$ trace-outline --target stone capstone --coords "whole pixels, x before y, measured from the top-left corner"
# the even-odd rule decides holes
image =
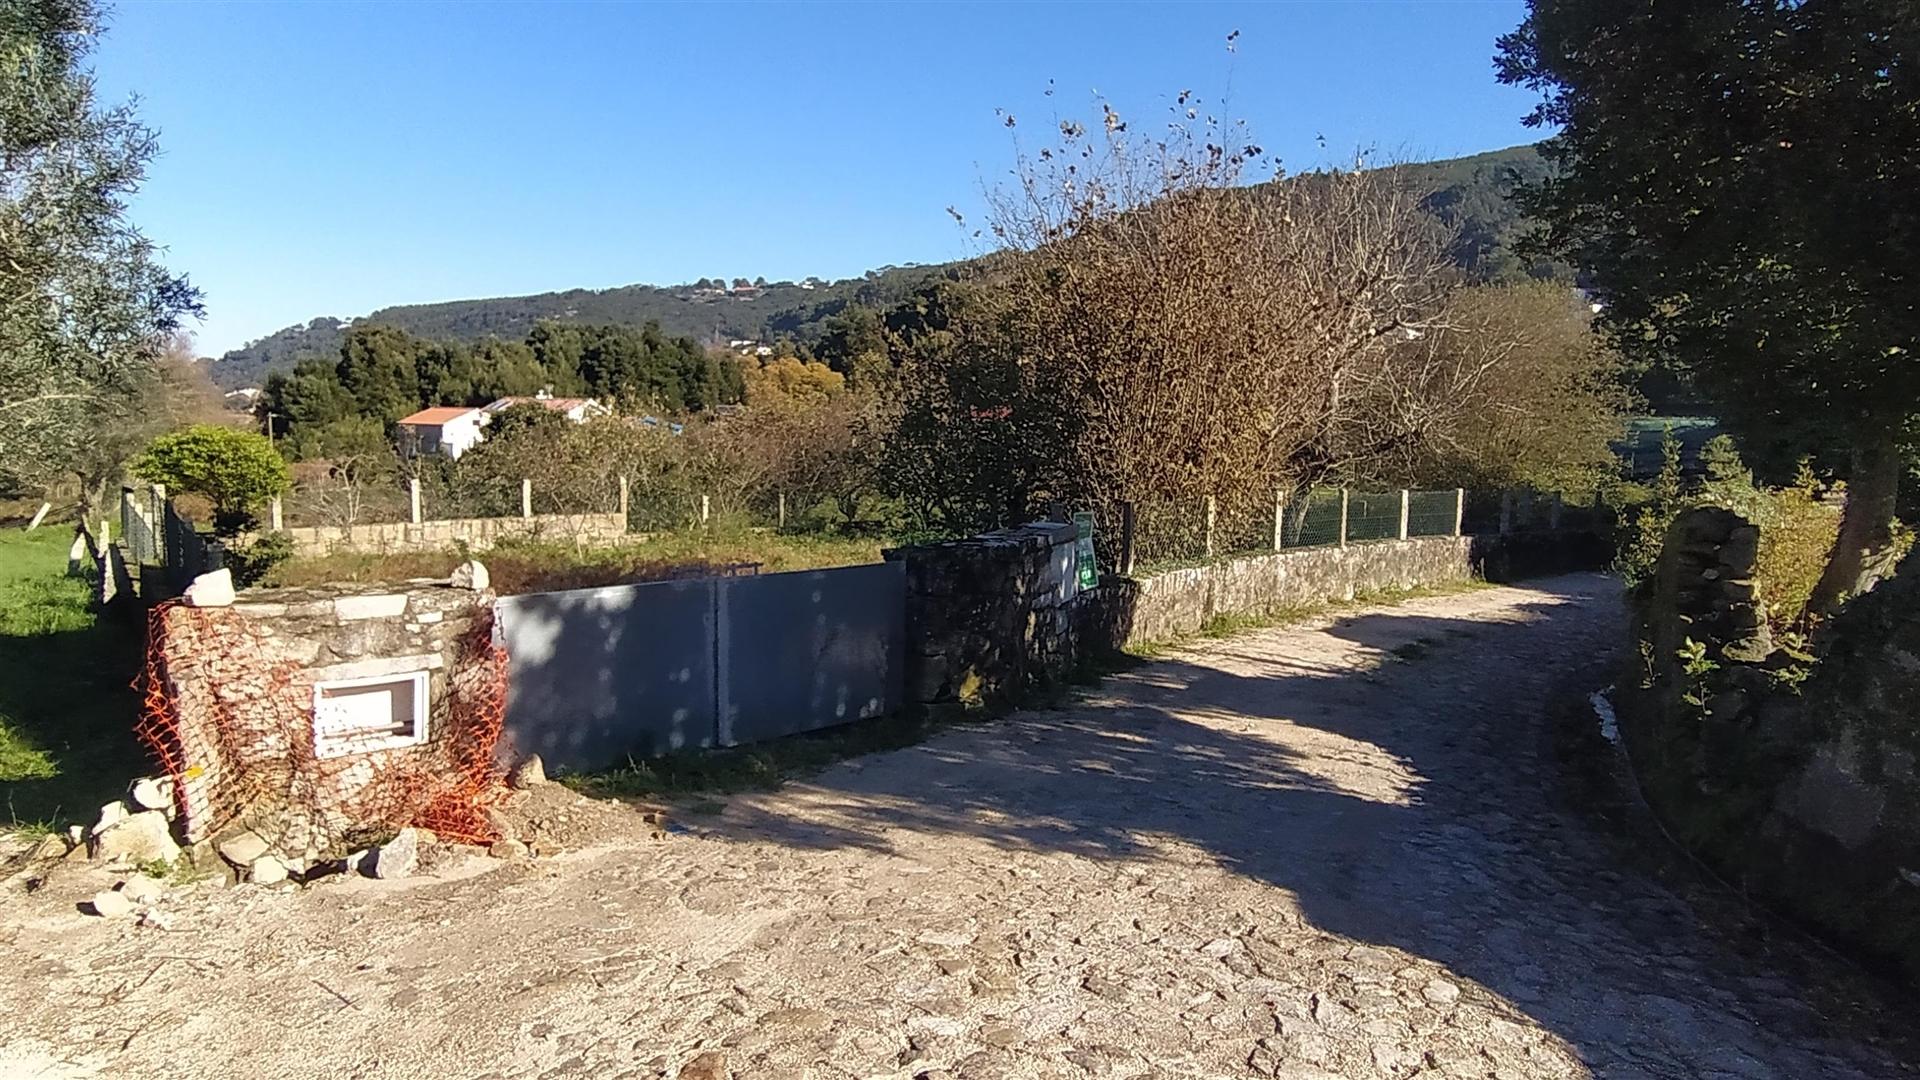
[[[202,608],[231,606],[235,599],[235,591],[230,571],[223,568],[196,576],[185,591],[183,598],[187,605]]]
[[[477,560],[468,560],[455,568],[448,580],[449,587],[474,591],[486,591],[490,586],[490,575],[484,564]]]

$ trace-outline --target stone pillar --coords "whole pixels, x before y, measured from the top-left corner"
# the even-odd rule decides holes
[[[1399,493],[1399,506],[1398,539],[1404,541],[1409,538],[1410,513],[1410,491],[1402,488]]]
[[[786,523],[786,497],[784,491],[777,493],[777,528],[784,530]]]
[[[410,478],[408,482],[409,486],[410,514],[410,523],[417,525],[422,522],[422,510],[420,484],[418,478]]]
[[[629,515],[630,497],[630,480],[623,474],[619,479],[619,513],[623,523],[622,530],[626,529],[625,522]]]
[[[1272,541],[1272,550],[1278,552],[1284,548],[1284,525],[1287,494],[1285,489],[1276,489],[1274,507]]]
[[[1210,559],[1215,554],[1216,542],[1217,502],[1216,497],[1210,494],[1205,497],[1204,504],[1204,555]]]
[[[1343,487],[1340,490],[1340,497],[1338,545],[1343,548],[1348,546],[1348,536],[1350,493],[1347,488]]]
[[[523,479],[521,483],[521,515],[523,519],[533,517],[532,504],[532,492],[530,479]]]
[[[702,494],[700,504],[700,524],[704,526],[709,523],[711,511],[710,495]]]
[[[1456,538],[1463,534],[1464,507],[1464,488],[1455,488],[1455,500],[1453,530],[1453,534]]]

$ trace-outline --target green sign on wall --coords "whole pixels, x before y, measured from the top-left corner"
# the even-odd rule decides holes
[[[1079,586],[1084,589],[1094,588],[1098,583],[1098,573],[1093,542],[1094,516],[1091,512],[1077,512],[1072,516],[1076,529],[1076,550]]]

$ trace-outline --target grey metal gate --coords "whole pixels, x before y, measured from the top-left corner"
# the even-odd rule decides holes
[[[746,577],[673,581],[507,597],[500,600],[498,627],[509,658],[508,707],[503,741],[510,754],[539,753],[551,768],[596,769],[671,750],[745,743],[827,727],[885,713],[900,706],[904,684],[904,565],[889,563]]]

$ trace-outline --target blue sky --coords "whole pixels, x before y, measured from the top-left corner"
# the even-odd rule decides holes
[[[1519,2],[1352,2],[1245,5],[947,4],[215,4],[122,2],[94,63],[107,98],[139,93],[143,118],[161,130],[163,155],[135,206],[136,219],[207,294],[199,348],[214,354],[313,315],[355,316],[388,304],[695,279],[704,275],[844,278],[883,264],[944,261],[975,249],[944,209],[978,207],[981,187],[1004,179],[1013,152],[996,107],[1029,121],[1091,113],[1096,90],[1132,116],[1158,109],[1186,87],[1215,101],[1231,86],[1230,108],[1294,172],[1367,144],[1406,158],[1449,156],[1528,142],[1529,95],[1492,80],[1494,38],[1520,22]],[[1242,31],[1231,58],[1223,42],[1232,29]]]

